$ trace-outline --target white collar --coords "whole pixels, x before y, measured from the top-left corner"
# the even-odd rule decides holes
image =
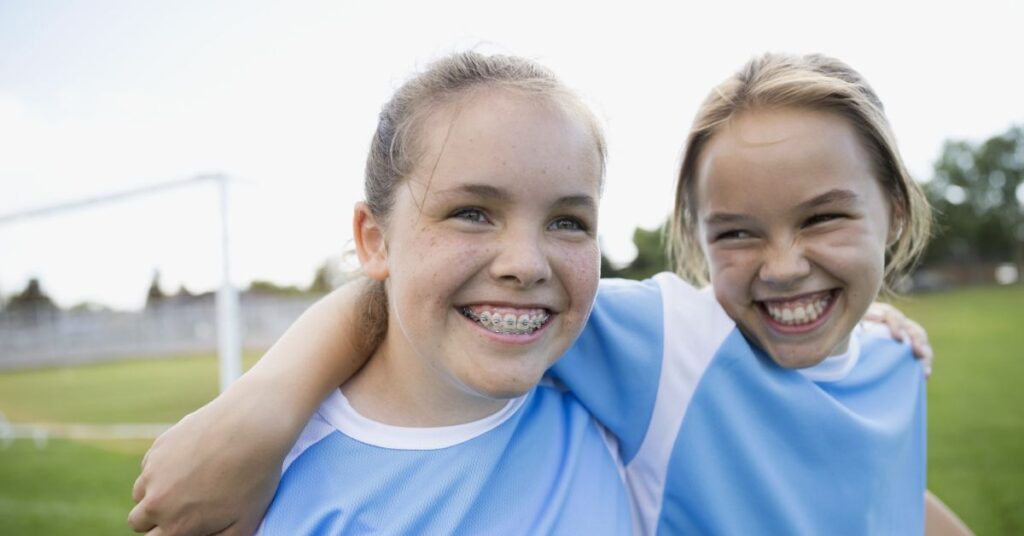
[[[505,422],[521,407],[530,393],[512,399],[500,410],[479,420],[457,425],[437,427],[404,427],[385,424],[368,418],[358,413],[351,405],[340,389],[336,389],[328,397],[317,411],[329,424],[355,440],[374,446],[403,450],[434,450],[450,447],[468,441],[493,429]]]
[[[863,329],[859,323],[851,333],[848,345],[847,351],[841,354],[830,356],[814,366],[796,370],[813,382],[835,382],[844,379],[858,363],[860,356],[860,336]]]

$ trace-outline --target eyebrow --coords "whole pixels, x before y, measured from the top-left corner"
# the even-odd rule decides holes
[[[857,200],[857,194],[850,190],[844,189],[833,189],[810,199],[800,203],[797,208],[802,209],[809,209],[824,205],[836,203],[851,203]]]
[[[449,197],[464,195],[468,195],[501,201],[507,201],[512,197],[508,191],[490,185],[482,184],[464,184],[455,187],[436,191],[434,195]]]
[[[508,202],[513,197],[509,191],[488,184],[465,184],[459,186],[434,192],[434,195],[445,197],[454,197],[466,195],[496,201]],[[592,195],[569,195],[561,197],[555,201],[554,205],[562,207],[579,207],[596,210],[597,202]]]
[[[704,225],[725,225],[740,222],[749,221],[750,217],[740,214],[716,212],[708,216],[704,221]]]
[[[838,203],[841,204],[847,204],[855,202],[858,198],[857,194],[850,190],[842,189],[833,189],[802,202],[795,207],[797,210],[804,211],[826,205]],[[718,212],[710,214],[704,221],[705,225],[724,225],[747,221],[751,219],[747,216],[742,214],[726,213]]]

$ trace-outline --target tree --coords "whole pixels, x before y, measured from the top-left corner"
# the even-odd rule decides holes
[[[253,280],[250,284],[248,291],[251,292],[265,294],[290,295],[296,295],[304,293],[298,286],[279,285],[270,281],[262,280]]]
[[[980,144],[963,141],[951,141],[946,143],[936,164],[934,177],[926,186],[926,192],[937,216],[937,230],[924,257],[924,264],[935,265],[955,262],[988,263],[1007,262],[1024,263],[1024,149],[1024,128],[1017,126]]]
[[[147,296],[145,306],[148,307],[156,305],[166,297],[160,287],[160,275],[159,270],[154,270],[152,280],[147,292]]]
[[[329,258],[322,263],[318,268],[308,289],[308,292],[321,294],[325,294],[340,286],[355,276],[355,274],[345,270],[342,266],[341,260],[337,258]]]
[[[616,277],[639,280],[647,278],[657,273],[671,269],[666,252],[665,239],[668,221],[660,227],[652,230],[636,228],[633,235],[633,242],[637,249],[637,255],[629,264],[622,268],[614,268],[605,256],[601,257],[602,271],[602,277]]]
[[[9,310],[23,309],[57,309],[56,305],[48,295],[43,290],[40,282],[37,278],[33,277],[29,281],[23,291],[11,297],[7,306]]]

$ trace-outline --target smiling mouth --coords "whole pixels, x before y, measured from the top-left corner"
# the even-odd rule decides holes
[[[495,333],[511,335],[529,335],[544,327],[549,322],[553,315],[547,310],[542,308],[528,309],[516,309],[501,307],[468,306],[459,308],[461,314],[486,329]]]
[[[817,327],[827,317],[838,294],[837,288],[825,291],[807,294],[792,298],[777,299],[758,301],[757,303],[762,311],[774,324],[787,328],[801,330]]]

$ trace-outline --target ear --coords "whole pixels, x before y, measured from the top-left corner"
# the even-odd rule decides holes
[[[357,254],[364,274],[377,281],[384,281],[388,276],[388,259],[385,233],[383,228],[376,219],[365,202],[360,202],[355,205],[353,220],[353,233]]]

